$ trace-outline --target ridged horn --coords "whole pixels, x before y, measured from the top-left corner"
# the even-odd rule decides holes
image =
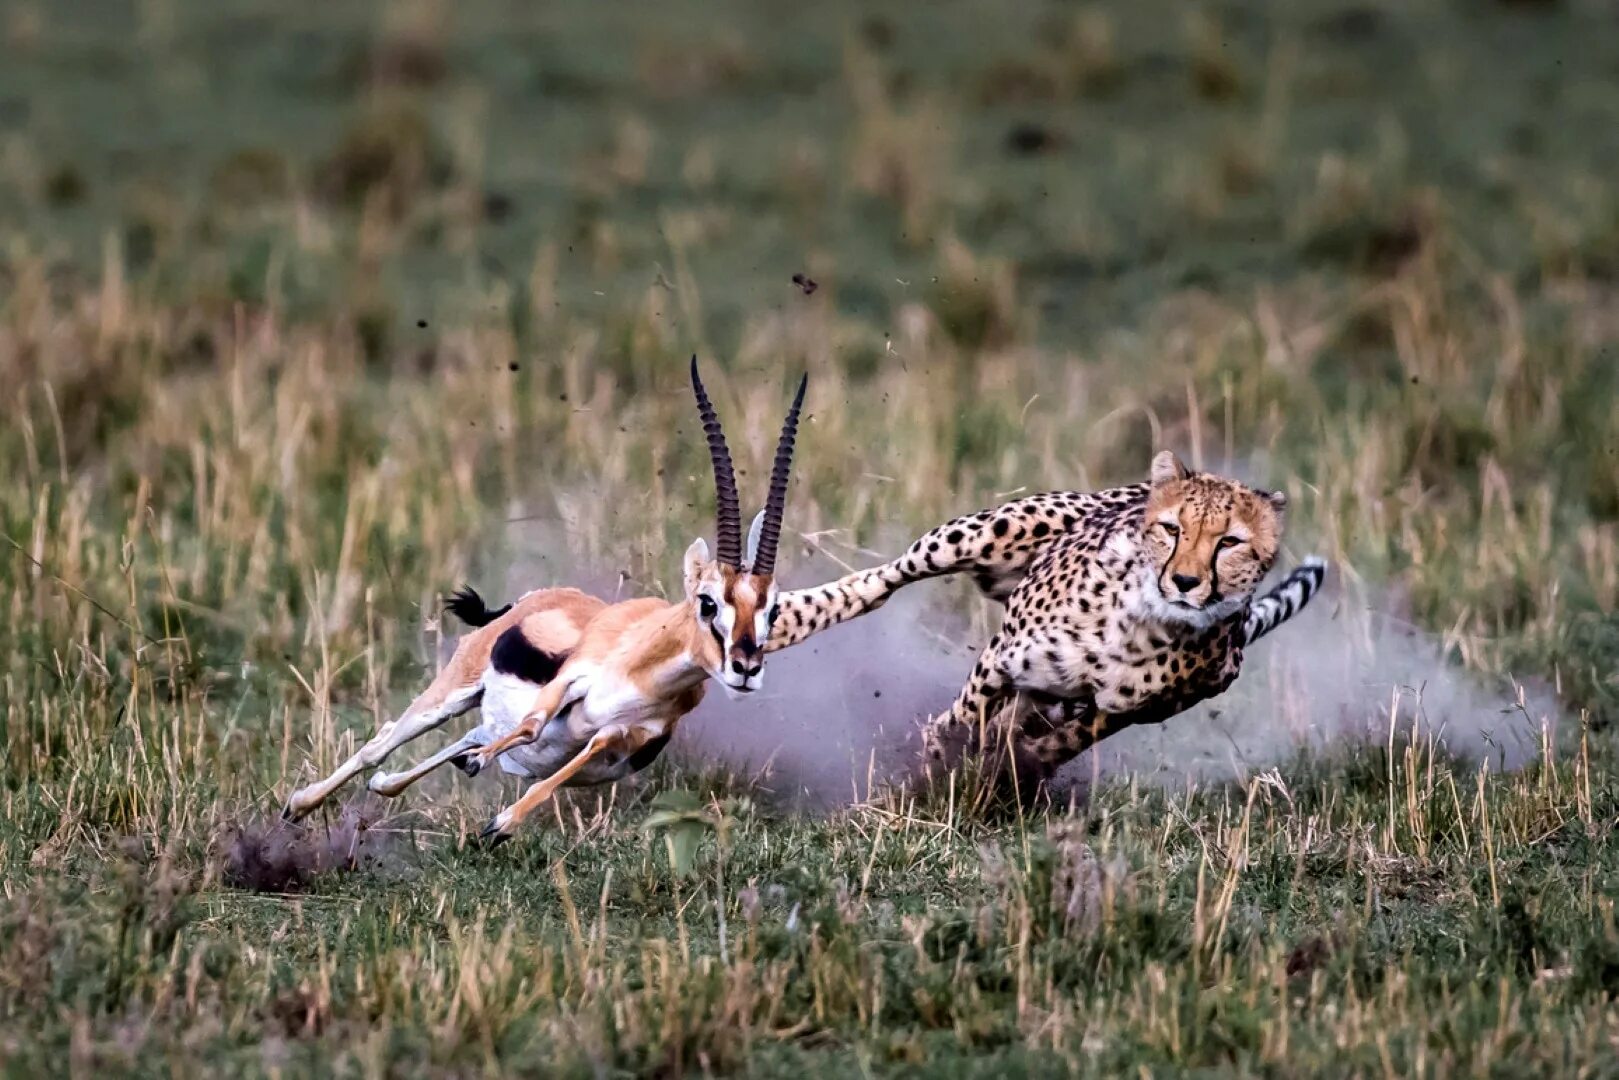
[[[807,373],[801,380],[794,399],[783,426],[774,462],[757,552],[749,572],[760,577],[773,575],[779,541],[799,417],[807,386]]]
[[[732,462],[719,420],[698,374],[697,356],[691,358],[691,379],[713,466],[716,492],[716,560],[722,564],[740,570],[742,556],[741,518],[738,492]]]

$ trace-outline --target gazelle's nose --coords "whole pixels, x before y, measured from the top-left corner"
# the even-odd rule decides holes
[[[733,673],[746,677],[757,675],[762,668],[762,661],[757,661],[745,663],[741,660],[732,659],[730,667]]]

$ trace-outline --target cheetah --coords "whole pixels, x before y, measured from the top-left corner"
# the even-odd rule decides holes
[[[966,572],[988,597],[1006,605],[1005,615],[952,707],[927,723],[923,750],[939,761],[953,742],[971,748],[981,728],[1010,750],[1016,767],[1038,781],[1106,736],[1136,724],[1159,723],[1228,688],[1239,673],[1245,648],[1304,608],[1324,582],[1325,561],[1310,557],[1262,598],[1252,596],[1276,559],[1288,501],[1283,493],[1259,490],[1218,475],[1190,471],[1170,450],[1154,457],[1148,482],[1090,493],[1049,491],[945,523],[921,537],[899,558],[824,585],[782,593],[767,652],[797,644],[818,632],[881,607],[898,588],[926,578]]]

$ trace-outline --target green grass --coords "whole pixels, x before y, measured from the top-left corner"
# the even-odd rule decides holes
[[[634,5],[634,9],[515,5],[176,3],[12,4],[0,13],[0,790],[0,1058],[7,1072],[475,1074],[767,1074],[1604,1073],[1619,1034],[1613,719],[1619,715],[1619,326],[1611,312],[1619,246],[1612,18],[1594,4],[1339,4],[1167,5]],[[321,871],[266,892],[244,880],[232,846],[418,690],[437,657],[436,597],[464,579],[532,588],[560,572],[646,594],[677,587],[678,551],[708,527],[709,481],[682,374],[701,352],[747,486],[763,475],[786,389],[806,369],[812,388],[786,524],[841,555],[1019,490],[1135,481],[1158,446],[1290,491],[1289,554],[1327,553],[1350,591],[1375,595],[1435,635],[1458,668],[1546,680],[1568,711],[1561,741],[1509,777],[1436,750],[1426,729],[1304,756],[1231,785],[1160,786],[1113,777],[1079,806],[1019,814],[983,803],[981,777],[819,816],[688,760],[608,792],[586,792],[493,854],[464,846],[502,796],[493,783],[444,782],[366,814],[359,866],[347,866],[350,824],[311,825]],[[680,874],[648,819],[684,791],[725,822]],[[1387,729],[1388,687],[1367,687],[1360,718]],[[788,583],[806,583],[807,540],[782,552]],[[536,553],[517,519],[540,519],[550,548]]]
[[[6,960],[0,998],[8,1017],[52,1015],[7,1046],[11,1069],[59,1068],[64,1051],[81,1067],[189,1068],[204,1060],[245,1071],[330,1065],[346,1072],[627,1072],[946,1071],[960,1074],[1214,1070],[1356,1073],[1565,1072],[1605,1056],[1616,1033],[1619,949],[1612,898],[1619,874],[1611,838],[1619,802],[1610,763],[1579,757],[1502,779],[1430,755],[1419,744],[1390,757],[1376,749],[1344,766],[1302,765],[1289,778],[1181,795],[1116,787],[1099,794],[1080,815],[984,822],[957,789],[929,801],[893,800],[815,820],[733,803],[723,841],[705,839],[684,878],[635,826],[648,812],[640,797],[606,810],[589,804],[494,854],[435,831],[455,815],[393,819],[393,848],[357,872],[326,874],[303,896],[268,895],[222,887],[191,839],[77,846],[59,854],[66,872],[43,875],[15,892],[0,937]]]

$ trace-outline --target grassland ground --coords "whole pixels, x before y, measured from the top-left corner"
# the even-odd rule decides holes
[[[1619,929],[1615,925],[1619,604],[1619,194],[1612,186],[1619,35],[1604,4],[1374,4],[1056,5],[634,7],[635,32],[592,7],[422,3],[307,7],[181,1],[136,5],[10,3],[0,14],[0,782],[0,1060],[8,1073],[469,1075],[1158,1073],[1610,1075],[1619,1045]],[[982,776],[811,814],[787,803],[777,781],[681,759],[614,790],[569,796],[542,825],[494,854],[466,846],[498,798],[494,784],[444,781],[395,805],[356,799],[295,837],[264,828],[290,787],[335,763],[421,684],[439,654],[438,598],[453,585],[591,584],[604,592],[668,594],[685,544],[710,527],[710,483],[682,372],[701,353],[748,489],[763,475],[790,380],[811,373],[781,572],[800,585],[813,558],[870,562],[874,545],[1018,490],[1136,481],[1156,446],[1290,492],[1289,555],[1328,554],[1345,588],[1424,630],[1447,672],[1546,684],[1564,722],[1518,769],[1460,755],[1376,685],[1349,701],[1375,739],[1304,751],[1225,780],[1163,784],[1112,773],[1077,802],[1024,813],[986,803]],[[991,615],[961,587],[937,587],[974,633]]]

